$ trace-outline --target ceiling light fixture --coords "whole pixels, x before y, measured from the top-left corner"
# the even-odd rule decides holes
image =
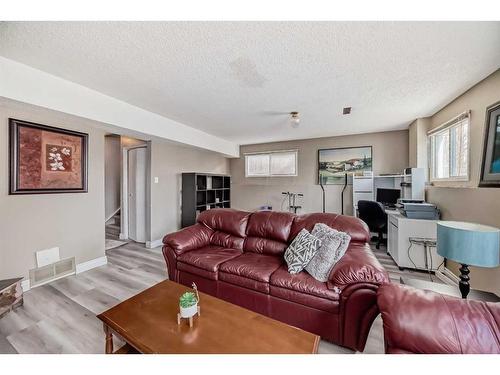
[[[290,113],[290,123],[293,128],[297,128],[299,126],[300,122],[299,112],[295,111],[291,112]]]

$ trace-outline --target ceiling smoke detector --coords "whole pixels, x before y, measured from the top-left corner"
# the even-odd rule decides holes
[[[351,113],[351,107],[344,107],[343,110],[343,115],[346,115]]]
[[[299,126],[300,122],[299,112],[295,111],[291,112],[290,113],[290,123],[292,127],[296,128]]]

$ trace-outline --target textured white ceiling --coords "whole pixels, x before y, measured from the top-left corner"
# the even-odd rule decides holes
[[[2,22],[0,26],[0,55],[61,77],[223,138],[243,144],[399,129],[405,128],[415,118],[430,115],[461,93],[500,67],[500,22],[147,22]],[[289,127],[287,112],[299,110],[302,120],[298,129]],[[352,115],[341,116],[343,106],[352,106]]]

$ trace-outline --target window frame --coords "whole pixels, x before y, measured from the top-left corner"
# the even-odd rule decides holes
[[[274,151],[254,152],[244,153],[245,170],[245,178],[266,177],[298,177],[298,149],[293,149],[291,150],[280,150]],[[273,174],[271,168],[271,160],[273,154],[283,154],[286,153],[293,153],[295,157],[295,174]],[[266,174],[248,174],[248,157],[256,155],[268,155],[268,164],[269,162],[268,168],[269,172]]]
[[[471,148],[470,111],[462,113],[441,125],[433,129],[427,133],[428,154],[429,180],[432,183],[447,182],[466,182],[470,181],[471,157]],[[449,154],[448,163],[449,174],[452,169],[452,163],[451,129],[460,125],[465,121],[467,121],[467,161],[466,176],[450,176],[442,178],[438,178],[434,177],[434,174],[436,162],[434,155],[435,150],[433,146],[433,140],[437,136],[446,132],[448,132],[448,156]]]

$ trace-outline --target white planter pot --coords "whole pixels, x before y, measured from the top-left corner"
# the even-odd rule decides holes
[[[193,316],[196,315],[198,307],[196,303],[195,305],[194,305],[190,307],[184,308],[180,306],[180,314],[182,318],[188,318]]]

